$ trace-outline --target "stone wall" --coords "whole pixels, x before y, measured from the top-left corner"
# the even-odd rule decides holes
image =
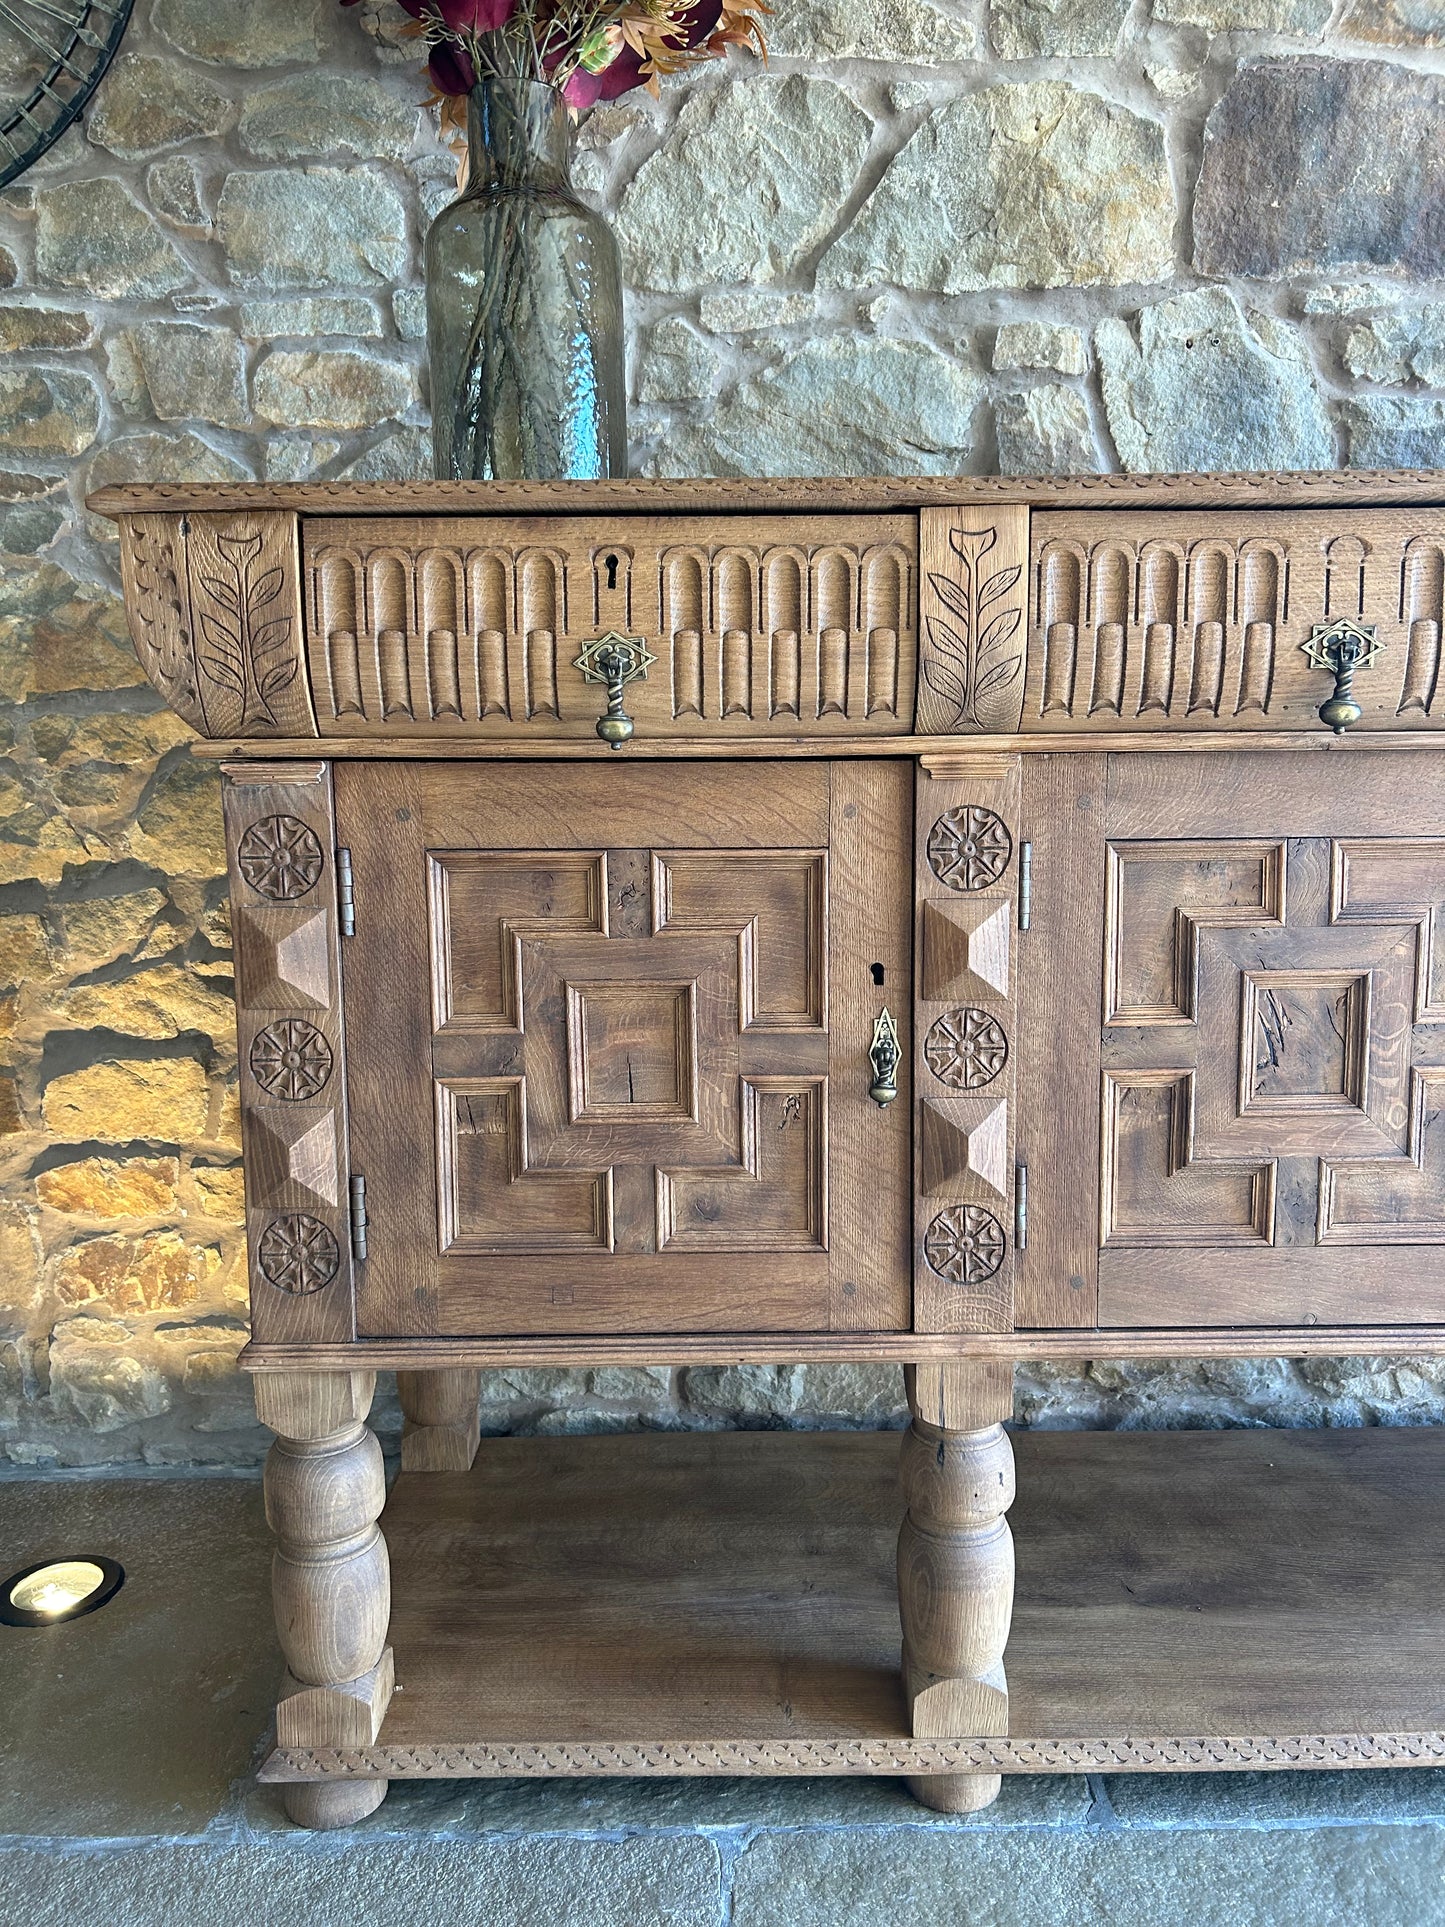
[[[87,119],[0,201],[0,1438],[11,1463],[253,1461],[263,1448],[234,1358],[245,1334],[230,969],[215,779],[141,680],[124,632],[110,530],[81,506],[96,483],[128,479],[404,477],[426,470],[418,247],[425,219],[448,199],[453,158],[436,143],[392,0],[139,0],[125,47]],[[1445,27],[1440,1],[1017,0],[778,0],[767,74],[737,64],[598,113],[582,133],[581,181],[615,216],[629,266],[635,466],[643,472],[993,471],[1435,464],[1445,445],[1445,164],[1440,143]],[[1020,1417],[1063,1424],[1358,1423],[1442,1416],[1445,1375],[1432,1366],[1370,1361],[1020,1372]],[[897,1422],[896,1373],[831,1369],[491,1374],[486,1393],[490,1427]]]

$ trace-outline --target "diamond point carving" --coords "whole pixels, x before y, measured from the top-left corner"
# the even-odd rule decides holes
[[[926,1195],[953,1194],[971,1178],[987,1186],[1002,1200],[1006,1200],[1008,1184],[1008,1106],[1004,1100],[988,1105],[986,1100],[943,1100],[924,1100],[921,1109],[921,1181]]]

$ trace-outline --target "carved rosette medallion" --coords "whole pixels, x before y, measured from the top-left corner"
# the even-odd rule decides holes
[[[937,819],[929,836],[927,848],[930,865],[940,882],[952,890],[975,891],[996,883],[1008,867],[1012,853],[1012,836],[999,815],[981,806],[969,805],[951,809]]]
[[[1001,1072],[1008,1060],[1008,1039],[1000,1023],[987,1012],[976,1007],[960,1007],[942,1014],[929,1029],[925,1041],[925,1059],[932,1074],[942,1083],[967,1091],[985,1087]]]
[[[985,1209],[971,1205],[959,1205],[940,1212],[932,1219],[924,1240],[925,1255],[931,1268],[949,1283],[979,1285],[996,1274],[1006,1253],[1006,1238],[998,1219]]]
[[[327,1286],[336,1274],[340,1263],[340,1250],[332,1231],[318,1219],[302,1214],[288,1214],[270,1222],[257,1245],[257,1262],[264,1277],[278,1289],[292,1296],[308,1295]]]
[[[237,864],[247,883],[260,894],[277,901],[294,900],[307,894],[319,880],[323,866],[322,846],[313,831],[300,819],[287,815],[275,815],[262,819],[247,830],[237,846]]]
[[[258,1084],[269,1093],[291,1102],[313,1098],[324,1088],[332,1072],[333,1054],[324,1034],[302,1019],[280,1019],[268,1025],[256,1034],[249,1056],[250,1069]]]

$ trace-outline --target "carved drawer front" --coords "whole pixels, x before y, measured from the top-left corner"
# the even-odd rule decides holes
[[[576,659],[587,644],[611,634],[640,641],[654,660],[625,693],[639,736],[687,735],[705,727],[736,735],[897,733],[911,728],[916,668],[915,593],[918,524],[912,516],[345,519],[308,519],[303,525],[302,560],[308,663],[321,735],[389,731],[554,738],[590,735],[606,703],[606,690],[585,679]]]
[[[1331,676],[1312,665],[1303,648],[1316,631],[1340,622],[1364,625],[1380,648],[1374,662],[1354,676],[1353,695],[1363,711],[1358,730],[1445,726],[1445,700],[1438,691],[1445,596],[1445,511],[1352,508],[1338,511],[1042,512],[1031,517],[1031,635],[1022,727],[1026,730],[1323,729],[1317,711],[1334,687]]]
[[[358,1328],[366,1335],[899,1328],[908,1324],[908,1103],[874,1104],[869,1050],[879,1013],[889,1006],[907,1043],[910,771],[896,763],[737,766],[349,766],[338,770],[339,836],[352,852],[356,930],[345,953],[353,1166],[366,1176],[369,1256],[358,1271]]]
[[[1058,1044],[1095,1066],[1099,1166],[1083,1137],[1037,1150],[1036,1208],[1092,1221],[1100,1326],[1445,1322],[1445,782],[1416,756],[1362,751],[1327,759],[1265,756],[1111,758],[1078,890],[1097,893],[1076,912],[1094,926],[1101,977],[1068,985],[1046,952],[1036,964],[1064,1027]]]

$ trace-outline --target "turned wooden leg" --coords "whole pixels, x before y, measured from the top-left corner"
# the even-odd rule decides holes
[[[905,1689],[915,1738],[965,1738],[1007,1733],[1008,1700],[1003,1661],[1013,1607],[1014,1549],[1005,1514],[1015,1495],[1013,1453],[1002,1421],[1012,1415],[1012,1364],[1008,1361],[979,1361],[905,1368],[912,1423],[903,1439],[901,1473],[906,1509],[897,1556]],[[925,1806],[964,1813],[986,1807],[1001,1790],[999,1774],[950,1773],[909,1778],[909,1788]]]
[[[480,1371],[467,1368],[448,1368],[428,1372],[397,1372],[397,1388],[404,1415],[401,1465],[403,1471],[467,1471],[473,1462],[479,1445]]]
[[[254,1389],[259,1417],[278,1435],[267,1457],[264,1486],[267,1519],[278,1540],[273,1563],[273,1598],[278,1636],[288,1667],[277,1708],[277,1743],[283,1747],[349,1747],[375,1743],[393,1686],[392,1652],[386,1641],[390,1610],[390,1578],[386,1545],[376,1523],[386,1496],[381,1448],[364,1423],[374,1393],[375,1373],[258,1373]],[[291,1786],[284,1795],[288,1815],[299,1825],[320,1829],[350,1824],[379,1806],[389,1785],[383,1778]]]

